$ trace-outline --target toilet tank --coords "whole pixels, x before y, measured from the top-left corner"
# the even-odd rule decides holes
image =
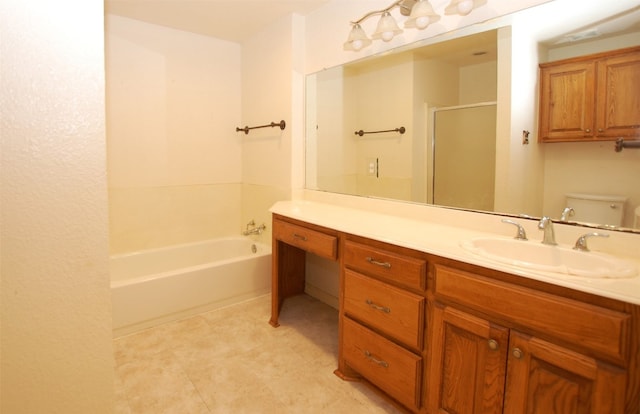
[[[566,196],[566,202],[567,206],[573,208],[575,213],[571,218],[572,221],[576,221],[616,226],[622,226],[624,215],[624,209],[627,198],[625,196],[585,194],[577,193],[568,193]]]

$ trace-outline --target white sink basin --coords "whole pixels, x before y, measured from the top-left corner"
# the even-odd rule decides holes
[[[461,246],[466,250],[479,256],[498,262],[527,269],[593,278],[626,278],[638,276],[638,268],[636,264],[603,253],[578,251],[567,247],[545,245],[539,242],[499,238],[479,238],[462,242]]]

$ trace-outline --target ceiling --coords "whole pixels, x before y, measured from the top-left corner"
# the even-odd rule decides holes
[[[192,32],[234,42],[241,43],[271,23],[284,16],[294,13],[305,15],[325,4],[330,0],[105,0],[105,13],[117,15],[171,28]]]

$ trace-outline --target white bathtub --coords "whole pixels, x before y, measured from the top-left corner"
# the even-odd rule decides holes
[[[126,254],[111,256],[110,263],[114,338],[152,326],[232,304],[269,293],[271,286],[271,247],[253,242],[250,238],[236,237],[207,240],[200,242],[178,245]]]

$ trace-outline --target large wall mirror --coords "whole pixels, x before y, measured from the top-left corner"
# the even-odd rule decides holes
[[[571,195],[622,196],[624,212],[618,222],[599,223],[582,221],[579,216],[565,218],[580,224],[640,232],[635,212],[640,205],[640,149],[626,149],[616,153],[614,141],[587,142],[537,143],[539,63],[640,45],[640,9],[639,5],[612,7],[605,1],[598,1],[579,12],[563,9],[569,1],[553,1],[469,28],[459,35],[448,34],[399,49],[308,75],[306,87],[306,188],[316,190],[512,215],[543,216],[559,219]]]

